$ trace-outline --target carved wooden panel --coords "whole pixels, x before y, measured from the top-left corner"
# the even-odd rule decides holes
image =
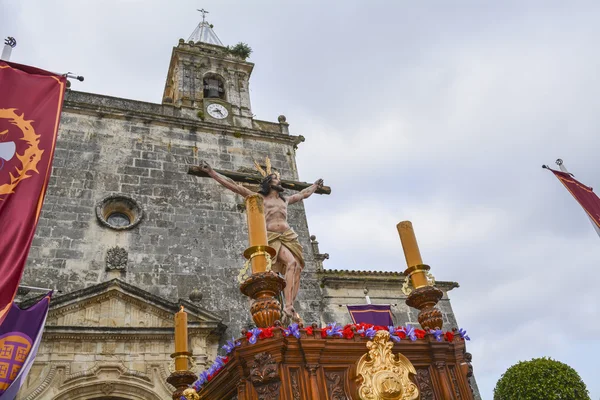
[[[450,375],[453,388],[454,388],[455,398],[456,400],[460,400],[462,399],[461,395],[458,381],[455,369],[455,366],[448,366],[449,372],[450,370]]]
[[[258,400],[276,400],[280,398],[280,392],[281,382],[278,370],[278,364],[269,352],[265,352],[254,355],[254,359],[250,366],[250,379],[258,395]]]
[[[326,385],[328,397],[328,400],[350,400],[351,398],[347,394],[345,390],[345,381],[347,380],[346,375],[346,371],[342,370],[337,370],[333,371],[325,371]]]
[[[290,373],[291,389],[292,400],[301,400],[301,385],[300,387],[301,382],[298,369],[290,369]]]
[[[419,387],[420,393],[420,400],[433,400],[435,399],[433,386],[430,373],[428,368],[421,369],[417,369],[416,381]]]

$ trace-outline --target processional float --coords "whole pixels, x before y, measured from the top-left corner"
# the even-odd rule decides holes
[[[166,381],[176,388],[173,394],[173,400],[265,400],[270,399],[293,400],[341,399],[386,400],[442,399],[447,400],[474,399],[468,378],[472,375],[470,355],[466,353],[463,330],[442,332],[442,312],[435,306],[444,294],[436,286],[429,266],[423,264],[411,222],[400,222],[397,226],[408,267],[404,272],[406,279],[403,290],[407,295],[406,304],[419,310],[418,319],[422,329],[385,327],[354,324],[343,327],[332,324],[325,327],[296,325],[281,326],[281,306],[277,297],[285,286],[285,280],[270,268],[274,250],[268,246],[262,196],[256,195],[245,198],[249,235],[249,246],[244,254],[247,259],[248,275],[240,285],[241,292],[252,299],[250,312],[257,327],[249,331],[243,330],[241,339],[229,341],[225,347],[228,356],[219,356],[209,370],[197,375],[190,370],[192,352],[188,350],[186,313],[182,310],[175,316],[175,370]]]

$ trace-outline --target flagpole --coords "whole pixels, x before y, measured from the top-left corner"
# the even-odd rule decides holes
[[[35,287],[23,285],[19,285],[19,288],[36,291],[44,291],[46,292],[55,290],[56,289],[46,288]]]

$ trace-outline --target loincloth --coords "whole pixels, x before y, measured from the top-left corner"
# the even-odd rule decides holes
[[[302,253],[303,248],[302,247],[298,240],[298,236],[291,228],[282,233],[278,232],[267,232],[268,236],[268,245],[274,248],[276,252],[275,260],[278,261],[279,252],[282,246],[285,246],[300,263],[302,269],[305,265]],[[285,274],[285,266],[282,268],[276,267],[274,262],[273,266],[275,271]],[[276,263],[280,265],[284,265],[280,262]],[[277,270],[282,269],[284,270]]]

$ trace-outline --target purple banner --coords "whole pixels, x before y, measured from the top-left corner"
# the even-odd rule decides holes
[[[43,328],[49,308],[51,293],[49,293],[34,305],[26,309],[22,309],[13,303],[5,319],[0,326],[0,400],[13,400],[33,363],[42,336]]]
[[[363,305],[346,305],[351,316],[353,323],[357,324],[362,323],[383,326],[385,327],[394,325],[392,314],[390,310],[390,305],[380,305],[367,304]]]

